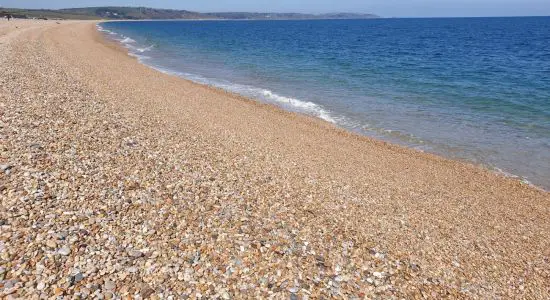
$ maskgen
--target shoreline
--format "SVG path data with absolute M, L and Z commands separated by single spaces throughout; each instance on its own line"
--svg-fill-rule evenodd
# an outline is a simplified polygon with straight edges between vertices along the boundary
M 21 22 L 0 28 L 0 60 L 6 67 L 0 70 L 0 134 L 2 138 L 0 185 L 1 212 L 0 257 L 2 277 L 1 296 L 63 295 L 142 296 L 229 298 L 349 297 L 368 298 L 548 298 L 550 260 L 550 194 L 476 166 L 359 135 L 316 118 L 291 112 L 278 107 L 156 71 L 129 56 L 125 48 L 104 38 L 96 28 L 97 22 L 49 22 Z
M 109 20 L 107 21 L 98 21 L 96 25 L 99 33 L 106 43 L 112 42 L 119 46 L 119 50 L 135 59 L 141 64 L 155 71 L 206 87 L 226 92 L 235 97 L 240 97 L 263 104 L 292 113 L 326 122 L 337 128 L 356 135 L 392 145 L 398 147 L 402 147 L 420 153 L 425 153 L 453 161 L 466 164 L 495 174 L 509 179 L 518 181 L 520 183 L 545 192 L 550 192 L 549 187 L 535 184 L 522 175 L 518 175 L 502 169 L 500 166 L 490 164 L 483 162 L 474 162 L 469 158 L 454 157 L 450 155 L 446 155 L 443 151 L 426 151 L 407 144 L 406 142 L 400 143 L 394 140 L 373 134 L 369 134 L 367 131 L 355 130 L 350 129 L 334 121 L 318 116 L 311 115 L 305 112 L 285 108 L 279 105 L 249 96 L 212 84 L 205 83 L 185 77 L 184 75 L 178 75 L 176 70 L 164 69 L 145 63 L 139 54 L 132 53 L 130 48 L 124 43 L 108 36 L 111 31 L 103 28 L 100 24 L 111 22 L 138 22 L 142 20 Z M 149 20 L 152 21 L 175 21 L 173 20 Z M 323 113 L 328 113 L 323 107 Z M 116 36 L 120 33 L 113 32 Z M 191 22 L 197 20 L 187 20 Z M 303 102 L 301 99 L 297 101 Z

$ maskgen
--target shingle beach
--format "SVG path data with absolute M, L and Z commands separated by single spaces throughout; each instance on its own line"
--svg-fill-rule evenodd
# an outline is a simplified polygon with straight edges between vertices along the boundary
M 156 71 L 143 65 L 116 44 L 104 39 L 93 22 L 11 21 L 0 20 L 0 298 L 13 299 L 87 298 L 102 299 L 425 299 L 550 299 L 550 193 L 478 167 L 349 133 L 325 122 Z

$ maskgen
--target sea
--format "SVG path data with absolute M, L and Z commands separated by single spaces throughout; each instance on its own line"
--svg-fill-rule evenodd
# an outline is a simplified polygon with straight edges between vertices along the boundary
M 482 166 L 550 191 L 550 17 L 515 17 L 511 18 L 448 18 L 337 20 L 160 21 L 112 22 L 100 23 L 97 28 L 109 38 L 119 41 L 142 63 L 163 72 L 227 90 L 293 111 L 317 117 L 351 131 L 405 146 Z

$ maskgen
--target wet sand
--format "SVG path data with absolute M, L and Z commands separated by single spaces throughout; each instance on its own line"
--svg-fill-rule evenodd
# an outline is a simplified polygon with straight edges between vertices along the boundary
M 1 227 L 0 236 L 0 295 L 29 298 L 33 295 L 93 295 L 107 297 L 147 297 L 236 298 L 354 298 L 550 298 L 550 194 L 520 182 L 468 164 L 382 142 L 338 129 L 329 123 L 161 73 L 140 64 L 118 45 L 103 39 L 92 22 L 1 21 L 0 26 L 0 166 Z

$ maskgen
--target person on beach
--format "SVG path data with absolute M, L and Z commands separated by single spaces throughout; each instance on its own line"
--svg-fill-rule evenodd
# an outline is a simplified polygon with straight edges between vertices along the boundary
M 12 16 L 8 14 L 7 16 L 6 16 L 8 21 L 11 21 L 9 20 L 13 17 Z

